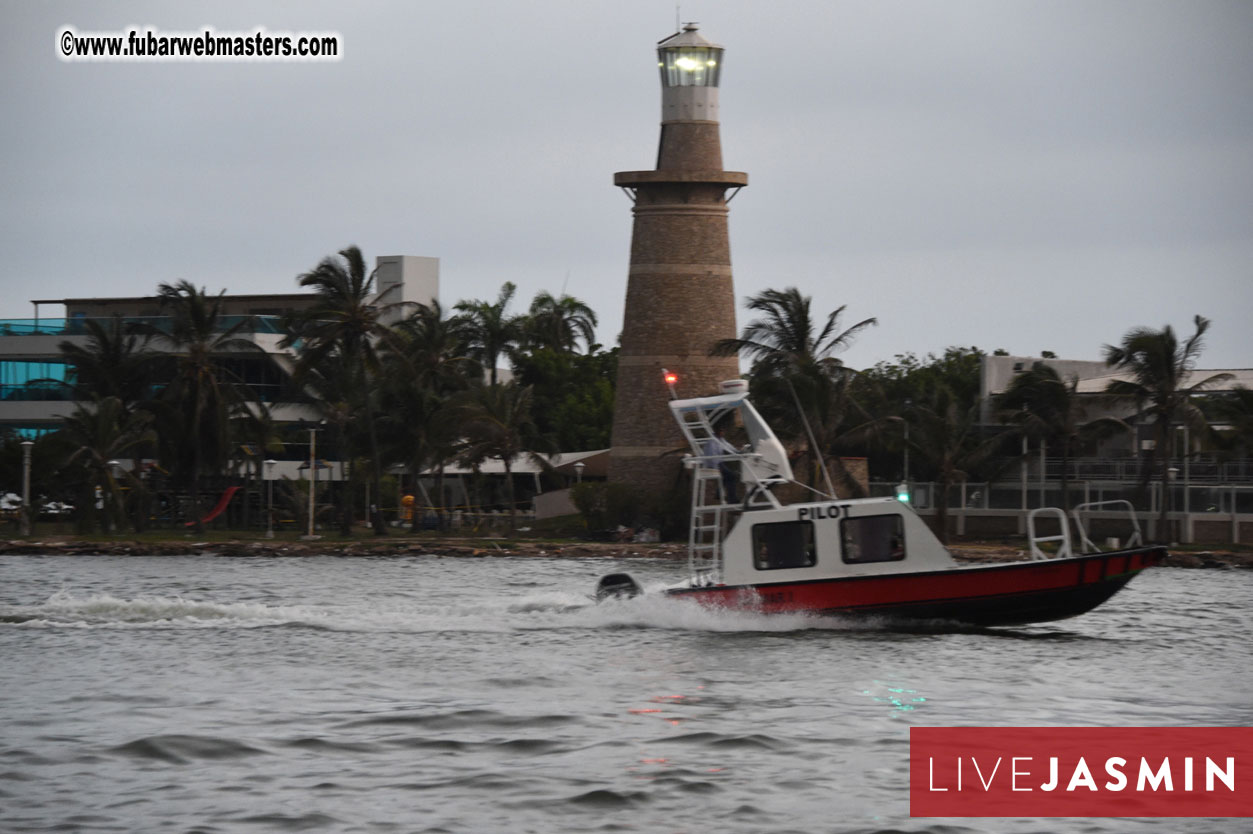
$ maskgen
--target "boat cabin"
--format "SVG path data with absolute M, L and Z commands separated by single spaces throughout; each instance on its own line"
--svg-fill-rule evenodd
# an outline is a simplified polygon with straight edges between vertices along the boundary
M 924 522 L 897 498 L 874 498 L 811 503 L 739 513 L 724 539 L 721 578 L 723 584 L 736 585 L 802 581 L 840 577 L 951 569 L 957 566 Z
M 815 501 L 784 506 L 771 491 L 781 483 L 795 483 L 784 447 L 748 399 L 746 382 L 736 379 L 723 384 L 720 396 L 670 401 L 670 409 L 691 448 L 683 463 L 692 472 L 693 488 L 689 544 L 690 586 L 745 585 L 953 569 L 956 565 L 944 547 L 911 508 L 894 498 L 840 499 L 815 491 Z M 728 433 L 745 442 L 737 447 L 723 436 Z

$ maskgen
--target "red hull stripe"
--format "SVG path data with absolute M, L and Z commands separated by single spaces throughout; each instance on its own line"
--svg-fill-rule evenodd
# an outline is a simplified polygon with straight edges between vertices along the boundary
M 692 596 L 707 604 L 754 608 L 766 612 L 852 610 L 897 608 L 940 603 L 958 603 L 1071 590 L 1077 587 L 1116 580 L 1118 586 L 1145 567 L 1158 563 L 1165 553 L 1164 548 L 1153 548 L 1142 551 L 1107 553 L 1056 560 L 963 568 L 953 570 L 882 576 L 867 576 L 675 590 L 669 593 L 681 596 Z

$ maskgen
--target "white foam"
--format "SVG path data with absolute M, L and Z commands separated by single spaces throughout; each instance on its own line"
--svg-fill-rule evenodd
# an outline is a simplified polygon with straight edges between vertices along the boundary
M 764 615 L 753 611 L 706 607 L 690 599 L 670 598 L 659 592 L 664 586 L 658 584 L 641 597 L 627 600 L 610 599 L 597 604 L 588 593 L 557 589 L 517 596 L 497 596 L 439 604 L 430 598 L 392 599 L 384 605 L 339 606 L 332 604 L 269 605 L 257 602 L 217 602 L 180 596 L 142 596 L 126 600 L 106 593 L 77 594 L 63 589 L 41 604 L 24 606 L 0 606 L 0 623 L 12 627 L 131 629 L 218 629 L 304 626 L 334 631 L 419 633 L 434 632 L 500 632 L 580 628 L 635 628 L 717 632 L 782 632 L 817 629 L 850 630 L 860 626 L 843 620 L 800 613 Z
M 304 607 L 277 607 L 256 603 L 220 603 L 188 599 L 181 596 L 147 596 L 130 599 L 119 598 L 106 593 L 80 595 L 64 590 L 53 594 L 44 604 L 27 606 L 5 606 L 1 612 L 6 619 L 23 621 L 16 624 L 29 626 L 128 627 L 158 626 L 191 628 L 229 625 L 258 627 L 282 624 L 296 621 L 312 612 Z

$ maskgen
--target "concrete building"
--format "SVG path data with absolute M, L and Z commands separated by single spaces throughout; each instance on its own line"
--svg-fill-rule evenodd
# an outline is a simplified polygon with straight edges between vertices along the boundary
M 160 331 L 163 319 L 157 296 L 44 299 L 34 300 L 35 318 L 0 320 L 0 425 L 29 436 L 55 430 L 76 405 L 67 382 L 70 374 L 59 347 L 62 342 L 86 344 L 85 322 L 93 319 L 109 325 L 116 316 L 127 322 L 144 322 Z M 291 351 L 279 346 L 285 335 L 284 316 L 310 307 L 316 298 L 310 293 L 224 295 L 222 299 L 223 326 L 227 328 L 243 318 L 251 318 L 251 326 L 239 336 L 262 350 L 234 353 L 222 357 L 261 401 L 268 403 L 280 423 L 318 419 L 312 406 L 281 400 L 294 358 Z M 438 259 L 412 256 L 382 256 L 376 259 L 376 294 L 373 300 L 385 321 L 399 320 L 409 305 L 437 298 L 439 288 Z M 161 339 L 153 339 L 148 348 L 161 351 Z M 52 316 L 46 315 L 49 307 L 58 308 Z
M 1110 381 L 1130 378 L 1100 361 L 1016 356 L 984 356 L 981 368 L 982 422 L 988 427 L 1001 426 L 991 408 L 995 397 L 1006 390 L 1014 378 L 1039 361 L 1054 368 L 1064 380 L 1076 379 L 1085 423 L 1102 417 L 1116 417 L 1130 423 L 1133 431 L 1116 433 L 1064 461 L 1060 449 L 1034 441 L 1023 441 L 1022 458 L 1011 461 L 994 481 L 961 483 L 949 497 L 949 511 L 957 535 L 1018 537 L 1026 532 L 1029 514 L 1038 508 L 1100 503 L 1085 515 L 1097 535 L 1127 539 L 1131 532 L 1126 511 L 1132 505 L 1143 535 L 1156 539 L 1162 501 L 1169 501 L 1170 540 L 1186 543 L 1253 542 L 1253 458 L 1210 451 L 1183 426 L 1176 427 L 1167 450 L 1168 481 L 1163 485 L 1157 465 L 1145 472 L 1150 450 L 1159 462 L 1154 424 L 1134 418 L 1134 404 L 1110 400 L 1104 393 Z M 1221 373 L 1231 376 L 1204 394 L 1218 397 L 1238 387 L 1253 389 L 1253 369 L 1193 369 L 1185 386 Z M 936 485 L 913 481 L 908 485 L 914 507 L 929 517 L 940 499 Z M 871 491 L 888 495 L 893 484 L 874 483 Z M 1068 503 L 1062 495 L 1063 467 L 1070 492 Z
M 670 397 L 663 379 L 663 368 L 677 375 L 677 389 L 683 397 L 716 394 L 719 381 L 739 376 L 737 357 L 711 358 L 708 352 L 717 341 L 737 336 L 728 228 L 728 189 L 732 196 L 748 183 L 747 173 L 723 171 L 719 121 L 719 86 L 724 48 L 706 40 L 690 22 L 678 33 L 659 42 L 657 49 L 662 88 L 661 129 L 656 170 L 618 172 L 613 181 L 632 198 L 634 219 L 611 444 L 609 478 L 652 490 L 668 488 L 677 475 L 678 457 L 670 453 L 686 445 L 665 404 Z

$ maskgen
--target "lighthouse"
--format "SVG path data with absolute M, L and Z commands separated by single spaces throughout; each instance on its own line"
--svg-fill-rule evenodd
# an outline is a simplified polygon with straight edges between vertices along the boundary
M 633 199 L 633 230 L 615 399 L 609 470 L 610 480 L 628 483 L 649 491 L 664 490 L 675 482 L 684 440 L 668 409 L 669 391 L 662 375 L 668 370 L 681 397 L 716 395 L 720 381 L 740 376 L 737 357 L 710 357 L 711 348 L 721 339 L 736 337 L 735 308 L 728 230 L 728 202 L 747 182 L 747 173 L 722 171 L 719 113 L 719 86 L 724 48 L 705 39 L 691 22 L 682 31 L 659 42 L 657 52 L 662 91 L 661 126 L 656 170 L 617 172 L 613 181 Z

